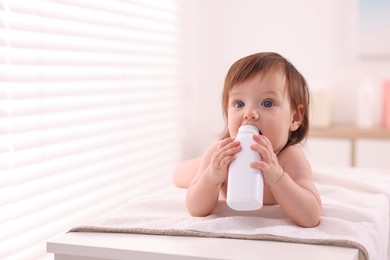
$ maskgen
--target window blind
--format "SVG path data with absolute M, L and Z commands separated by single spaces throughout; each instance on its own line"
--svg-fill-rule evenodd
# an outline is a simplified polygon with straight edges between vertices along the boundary
M 0 0 L 0 213 L 0 258 L 25 259 L 53 258 L 46 251 L 46 240 L 65 232 L 74 225 L 85 219 L 99 215 L 126 202 L 134 196 L 164 188 L 170 183 L 171 171 L 179 156 L 181 78 L 180 63 L 181 52 L 180 5 L 176 0 L 147 1 L 143 0 Z

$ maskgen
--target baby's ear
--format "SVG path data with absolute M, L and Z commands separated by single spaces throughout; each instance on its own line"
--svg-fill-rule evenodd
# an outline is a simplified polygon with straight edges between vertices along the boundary
M 297 109 L 294 110 L 292 115 L 290 127 L 290 131 L 294 131 L 298 129 L 302 122 L 304 115 L 304 107 L 301 103 L 301 105 L 298 105 Z

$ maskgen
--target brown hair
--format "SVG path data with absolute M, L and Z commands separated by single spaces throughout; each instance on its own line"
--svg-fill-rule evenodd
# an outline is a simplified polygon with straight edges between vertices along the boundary
M 290 105 L 292 109 L 298 111 L 298 106 L 303 105 L 303 116 L 301 124 L 298 129 L 290 133 L 289 139 L 285 147 L 301 142 L 307 135 L 309 127 L 309 101 L 310 103 L 309 90 L 306 81 L 299 71 L 286 59 L 282 56 L 276 53 L 270 52 L 261 52 L 242 58 L 234 63 L 230 68 L 225 79 L 222 97 L 222 107 L 225 120 L 225 127 L 222 134 L 222 138 L 225 138 L 229 136 L 227 121 L 227 115 L 229 95 L 232 89 L 239 84 L 251 79 L 255 76 L 260 74 L 265 75 L 269 73 L 281 72 L 285 75 L 288 92 L 290 100 Z

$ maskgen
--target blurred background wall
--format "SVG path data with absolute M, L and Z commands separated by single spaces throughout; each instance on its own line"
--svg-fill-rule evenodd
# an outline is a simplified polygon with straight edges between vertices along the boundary
M 0 231 L 0 258 L 25 259 L 52 259 L 52 255 L 46 253 L 46 241 L 69 230 L 73 226 L 88 218 L 102 214 L 141 194 L 158 191 L 172 185 L 171 177 L 173 169 L 180 160 L 200 155 L 209 144 L 218 137 L 224 125 L 220 103 L 224 78 L 231 64 L 240 58 L 256 52 L 269 51 L 278 52 L 290 60 L 306 78 L 317 102 L 316 111 L 324 112 L 329 107 L 330 115 L 327 125 L 355 125 L 358 107 L 364 112 L 372 105 L 372 127 L 380 124 L 381 87 L 385 79 L 390 79 L 390 19 L 381 20 L 377 17 L 389 17 L 390 9 L 389 0 L 276 0 L 272 1 L 260 0 L 105 0 L 99 1 L 77 0 L 0 0 Z M 342 134 L 344 139 L 330 140 L 322 135 L 329 133 L 327 127 L 308 150 L 314 163 L 326 165 L 389 168 L 390 134 L 389 130 L 370 134 L 376 140 L 351 141 L 349 128 Z M 362 85 L 371 85 L 372 97 L 364 94 L 359 107 L 357 102 Z
M 199 155 L 211 142 L 217 138 L 224 125 L 220 104 L 224 78 L 231 64 L 241 57 L 257 52 L 268 51 L 278 52 L 291 61 L 306 78 L 312 91 L 324 89 L 332 94 L 331 123 L 354 125 L 356 120 L 357 91 L 362 82 L 368 79 L 375 92 L 374 125 L 380 124 L 380 111 L 379 106 L 381 86 L 386 78 L 390 78 L 390 58 L 385 55 L 366 55 L 362 50 L 362 43 L 359 9 L 364 1 L 352 0 L 323 0 L 313 1 L 307 0 L 285 1 L 281 0 L 271 1 L 245 0 L 241 1 L 231 0 L 213 0 L 203 1 L 191 0 L 186 2 L 187 7 L 185 16 L 186 38 L 188 50 L 185 58 L 188 60 L 185 81 L 185 105 L 184 158 Z

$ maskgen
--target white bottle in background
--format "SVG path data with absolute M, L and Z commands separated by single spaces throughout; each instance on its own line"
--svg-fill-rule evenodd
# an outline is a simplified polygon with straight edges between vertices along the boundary
M 358 127 L 363 128 L 370 128 L 374 127 L 375 115 L 374 110 L 375 112 L 375 90 L 372 84 L 368 78 L 365 78 L 362 83 L 358 90 L 357 96 L 356 123 Z
M 227 199 L 227 203 L 230 208 L 241 211 L 246 211 L 260 209 L 263 205 L 263 192 L 264 186 L 262 172 L 249 166 L 254 161 L 262 160 L 259 153 L 250 149 L 251 144 L 256 143 L 253 139 L 253 134 L 259 134 L 259 130 L 255 126 L 249 125 L 240 126 L 236 139 L 239 140 L 242 150 L 236 154 L 236 159 L 230 163 L 228 174 Z

